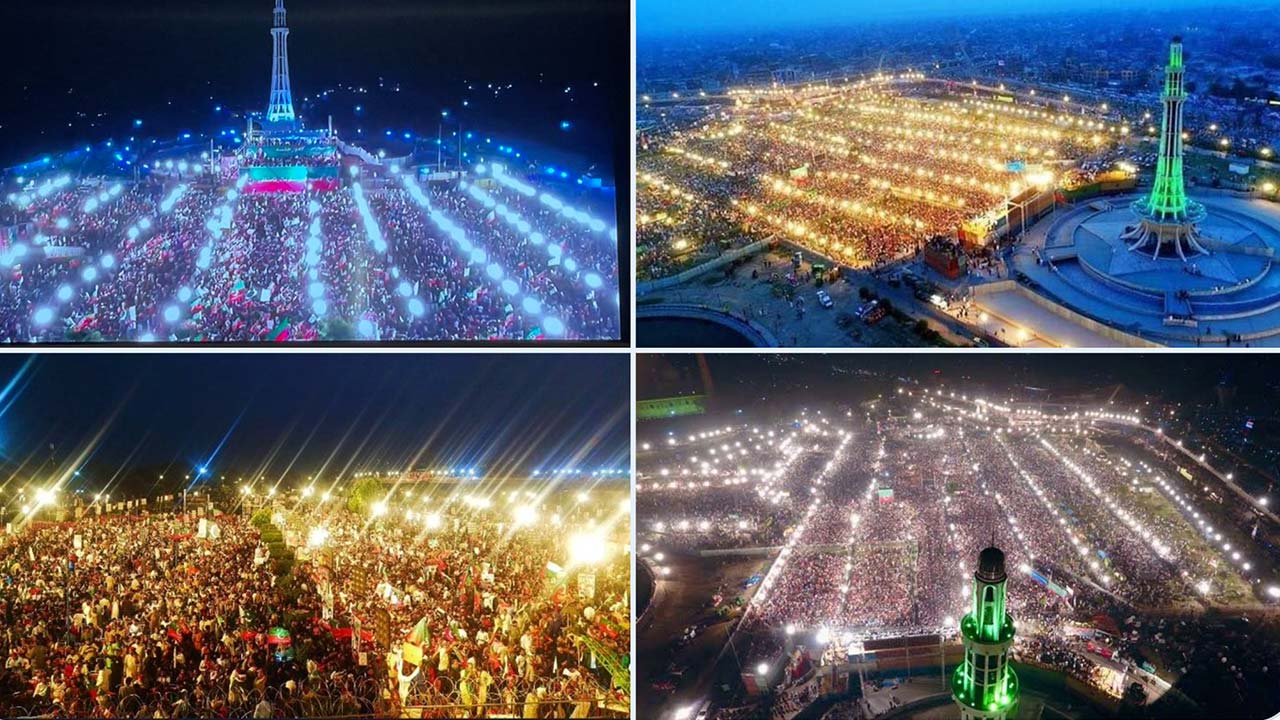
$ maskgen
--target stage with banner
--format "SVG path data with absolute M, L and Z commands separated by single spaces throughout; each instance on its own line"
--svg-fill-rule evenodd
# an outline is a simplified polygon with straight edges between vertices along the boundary
M 308 190 L 331 191 L 340 188 L 339 172 L 336 166 L 307 167 L 303 166 L 273 166 L 271 167 L 246 167 L 240 169 L 240 176 L 247 179 L 242 189 L 244 193 L 302 192 Z

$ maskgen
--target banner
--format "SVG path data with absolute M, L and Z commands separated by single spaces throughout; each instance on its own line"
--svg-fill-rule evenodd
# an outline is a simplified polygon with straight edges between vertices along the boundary
M 262 151 L 264 157 L 273 159 L 303 157 L 320 157 L 335 153 L 335 148 L 328 145 L 318 145 L 298 146 L 283 145 L 279 146 L 263 146 Z
M 419 665 L 422 663 L 423 653 L 422 647 L 406 642 L 402 646 L 402 657 L 404 662 Z
M 318 589 L 322 602 L 322 620 L 328 621 L 332 619 L 334 615 L 332 584 L 328 580 L 324 580 Z
M 240 173 L 241 177 L 246 177 L 251 182 L 274 181 L 278 180 L 287 181 L 304 181 L 307 176 L 307 168 L 303 166 L 278 166 L 274 167 L 258 167 L 242 168 Z

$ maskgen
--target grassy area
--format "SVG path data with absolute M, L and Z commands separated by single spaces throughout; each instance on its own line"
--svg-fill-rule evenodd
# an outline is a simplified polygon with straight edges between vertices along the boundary
M 1248 160 L 1234 157 L 1222 157 L 1197 153 L 1189 153 L 1184 156 L 1185 175 L 1198 185 L 1208 187 L 1233 187 L 1239 183 L 1252 188 L 1263 189 L 1269 182 L 1272 186 L 1280 187 L 1280 170 L 1272 167 L 1266 167 Z M 1230 171 L 1229 166 L 1233 164 L 1250 164 L 1249 172 L 1245 175 L 1239 175 Z M 1264 195 L 1274 200 L 1277 196 L 1274 191 Z
M 1231 563 L 1223 561 L 1217 550 L 1206 542 L 1201 534 L 1187 519 L 1167 496 L 1153 489 L 1152 493 L 1129 490 L 1127 494 L 1129 508 L 1140 516 L 1147 516 L 1175 529 L 1178 538 L 1189 538 L 1188 547 L 1180 561 L 1183 566 L 1210 569 L 1211 573 L 1208 579 L 1214 589 L 1212 597 L 1213 602 L 1227 605 L 1252 601 L 1253 595 L 1247 583 L 1235 572 Z

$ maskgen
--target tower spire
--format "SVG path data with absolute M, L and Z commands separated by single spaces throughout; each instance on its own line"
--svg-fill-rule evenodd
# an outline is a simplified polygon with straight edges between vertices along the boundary
M 271 32 L 273 43 L 272 81 L 266 117 L 268 122 L 277 125 L 291 126 L 296 120 L 292 103 L 288 66 L 287 41 L 288 32 L 284 0 L 276 0 L 273 15 L 273 25 Z

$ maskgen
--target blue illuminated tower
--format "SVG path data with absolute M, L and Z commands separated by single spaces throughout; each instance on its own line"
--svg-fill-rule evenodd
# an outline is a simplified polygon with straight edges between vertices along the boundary
M 1131 251 L 1150 252 L 1153 259 L 1157 259 L 1165 247 L 1171 249 L 1185 262 L 1188 254 L 1208 254 L 1198 235 L 1197 224 L 1207 216 L 1204 206 L 1186 197 L 1183 168 L 1183 105 L 1186 99 L 1182 45 L 1180 36 L 1171 41 L 1162 97 L 1163 113 L 1156 170 L 1151 193 L 1133 203 L 1132 208 L 1139 218 L 1139 224 L 1122 236 Z
M 267 121 L 277 127 L 291 127 L 295 121 L 295 117 L 292 101 L 288 65 L 286 12 L 283 0 L 276 0 L 273 16 L 273 25 L 271 32 L 273 39 L 273 55 L 271 88 L 266 117 Z
M 960 629 L 965 650 L 964 662 L 954 671 L 951 691 L 954 702 L 960 707 L 962 720 L 1005 720 L 1014 713 L 1019 695 L 1018 679 L 1007 658 L 1014 636 L 1013 621 L 1006 611 L 1006 578 L 1004 553 L 992 545 L 980 552 L 978 568 L 974 575 L 971 611 L 961 620 Z

